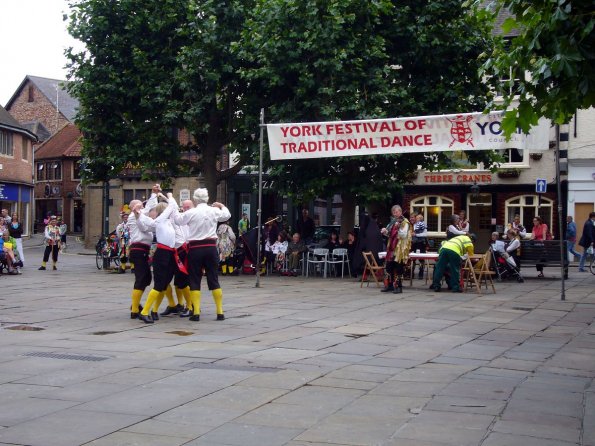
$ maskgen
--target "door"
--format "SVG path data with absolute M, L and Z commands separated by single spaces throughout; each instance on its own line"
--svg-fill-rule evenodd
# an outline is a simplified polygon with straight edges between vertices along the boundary
M 493 226 L 492 223 L 492 198 L 491 194 L 476 194 L 478 195 L 468 197 L 469 205 L 468 217 L 470 225 L 470 231 L 476 235 L 477 239 L 474 245 L 475 253 L 482 253 L 486 252 L 489 246 Z
M 581 238 L 584 224 L 589 217 L 589 214 L 594 211 L 594 207 L 593 203 L 575 203 L 575 211 L 574 220 L 576 224 L 577 228 L 577 245 L 580 238 Z

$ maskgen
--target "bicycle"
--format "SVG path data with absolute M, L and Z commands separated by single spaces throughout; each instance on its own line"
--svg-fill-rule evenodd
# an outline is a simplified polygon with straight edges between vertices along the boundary
M 97 269 L 110 269 L 112 262 L 117 269 L 120 265 L 120 255 L 118 243 L 116 235 L 113 233 L 105 237 L 101 236 L 96 245 L 96 265 Z

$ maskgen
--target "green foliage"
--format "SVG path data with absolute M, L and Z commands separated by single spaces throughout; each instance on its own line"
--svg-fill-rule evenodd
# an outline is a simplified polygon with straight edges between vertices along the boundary
M 266 122 L 292 122 L 365 119 L 477 111 L 484 109 L 488 90 L 477 75 L 482 56 L 492 45 L 489 27 L 485 18 L 473 15 L 456 0 L 427 1 L 353 0 L 259 0 L 243 34 L 243 45 L 237 45 L 236 50 L 250 65 L 241 71 L 252 86 L 262 92 L 262 103 L 267 112 Z M 371 156 L 276 162 L 268 162 L 272 173 L 283 190 L 302 194 L 307 197 L 347 193 L 359 197 L 361 202 L 387 198 L 403 184 L 410 173 L 417 170 L 419 164 L 428 170 L 448 166 L 448 156 L 442 152 L 428 155 L 416 154 L 385 156 Z M 490 154 L 477 152 L 469 155 L 473 160 L 490 162 Z
M 257 115 L 246 105 L 255 103 L 255 93 L 238 74 L 242 63 L 229 49 L 239 39 L 244 20 L 244 11 L 252 3 L 247 0 L 212 1 L 184 0 L 78 0 L 71 3 L 69 33 L 87 46 L 83 52 L 67 51 L 70 62 L 71 93 L 81 101 L 77 122 L 84 135 L 83 157 L 87 160 L 85 178 L 94 182 L 116 177 L 127 161 L 141 162 L 147 175 L 159 171 L 161 175 L 190 174 L 202 173 L 213 196 L 216 183 L 240 169 L 222 171 L 218 168 L 223 146 L 227 145 L 246 159 L 255 145 L 250 135 L 257 129 Z M 177 129 L 186 129 L 192 137 L 181 146 L 179 142 Z M 196 153 L 192 160 L 181 158 L 181 153 Z
M 518 34 L 509 42 L 502 40 L 494 48 L 481 71 L 490 78 L 493 86 L 503 93 L 504 101 L 489 103 L 490 109 L 515 107 L 507 112 L 503 124 L 504 133 L 509 136 L 518 126 L 526 132 L 541 117 L 546 117 L 558 124 L 568 123 L 577 109 L 585 109 L 595 105 L 595 35 L 593 31 L 595 24 L 595 11 L 593 2 L 564 0 L 495 0 L 496 8 L 492 11 L 495 16 L 505 8 L 514 16 L 504 21 L 502 29 L 504 33 Z M 508 78 L 512 71 L 513 79 L 502 84 L 501 78 Z M 475 1 L 478 6 L 485 2 Z

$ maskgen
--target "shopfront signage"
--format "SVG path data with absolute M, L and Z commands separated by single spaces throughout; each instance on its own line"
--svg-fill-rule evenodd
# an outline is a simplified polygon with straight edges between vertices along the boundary
M 18 201 L 18 185 L 4 183 L 0 183 L 0 200 L 13 201 L 15 202 Z
M 486 174 L 455 173 L 427 173 L 423 175 L 424 183 L 435 184 L 470 184 L 479 183 L 488 184 L 492 183 L 492 175 L 488 173 Z

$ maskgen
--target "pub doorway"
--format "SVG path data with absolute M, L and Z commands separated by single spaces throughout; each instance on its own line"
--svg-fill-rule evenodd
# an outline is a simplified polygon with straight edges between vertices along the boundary
M 468 209 L 467 214 L 469 219 L 471 232 L 475 234 L 477 238 L 476 242 L 474 244 L 475 252 L 482 253 L 486 252 L 489 247 L 493 225 L 492 224 L 492 195 L 488 193 L 468 195 Z

